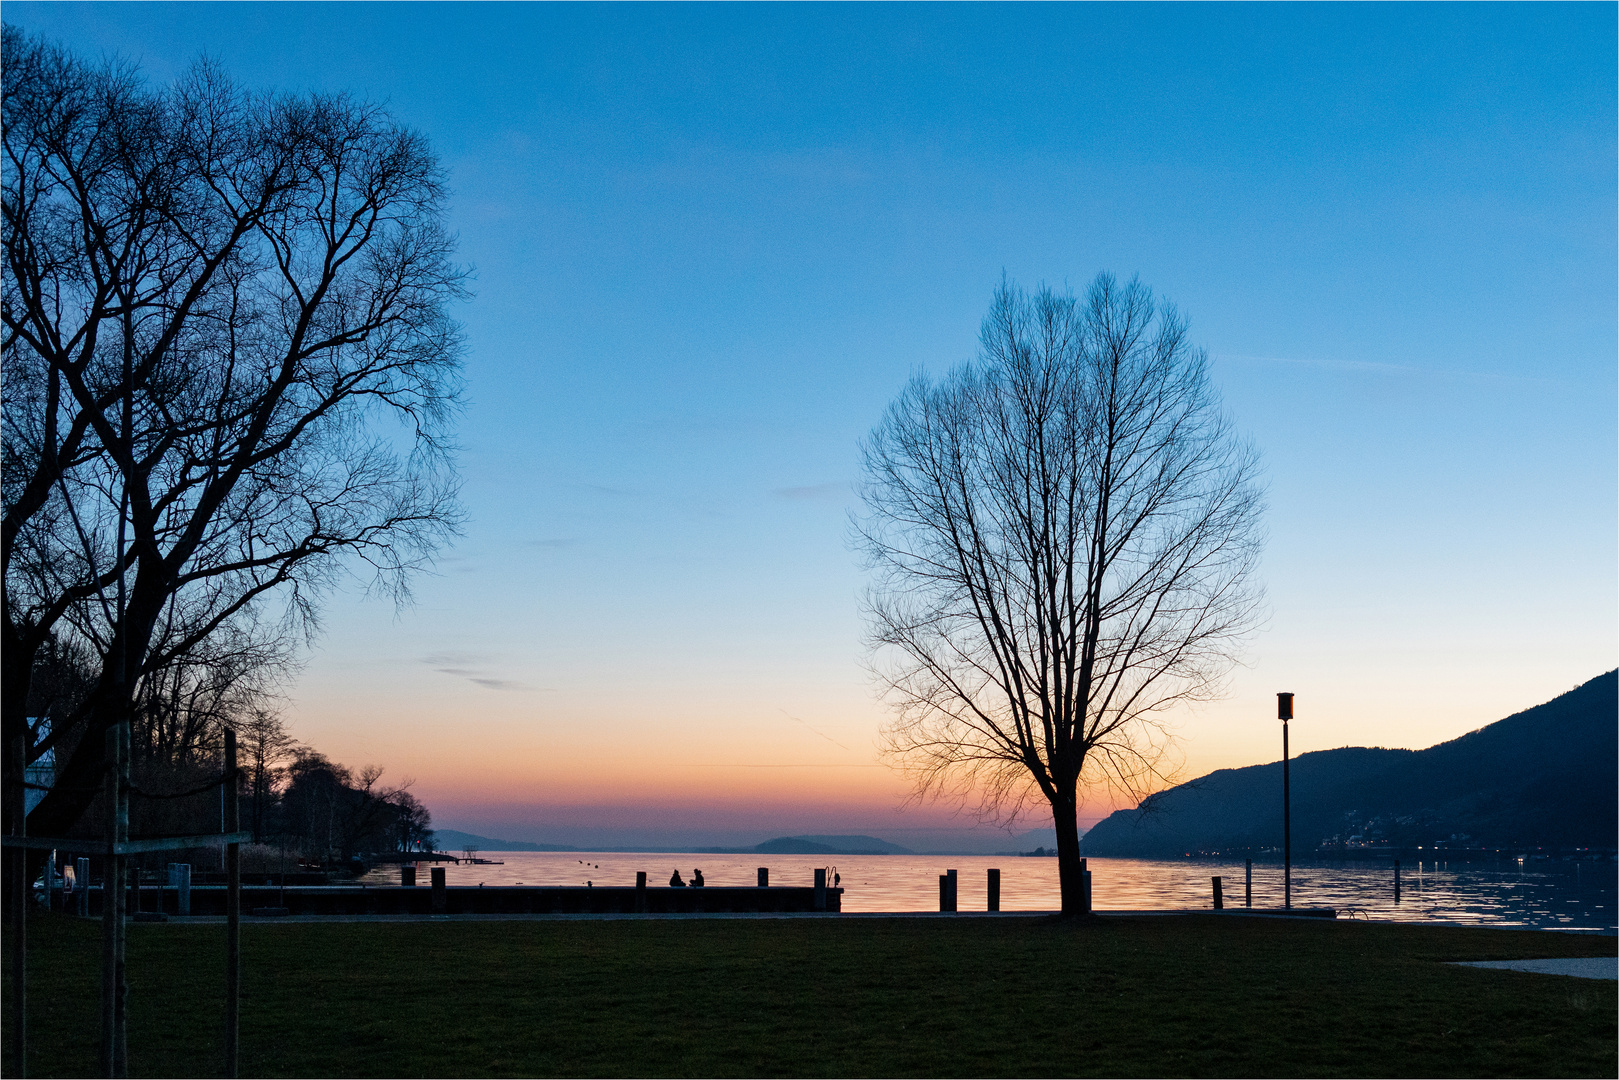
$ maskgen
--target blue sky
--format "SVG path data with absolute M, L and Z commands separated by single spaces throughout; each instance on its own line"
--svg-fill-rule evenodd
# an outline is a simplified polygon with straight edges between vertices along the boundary
M 1611 5 L 831 5 L 45 4 L 11 0 L 4 18 L 88 54 L 119 53 L 165 81 L 204 51 L 253 87 L 339 90 L 378 100 L 428 135 L 449 171 L 462 258 L 477 270 L 467 326 L 466 534 L 403 612 L 354 591 L 332 598 L 324 636 L 289 698 L 294 732 L 338 759 L 410 775 L 443 826 L 564 842 L 723 841 L 787 832 L 871 832 L 906 842 L 967 827 L 938 806 L 896 810 L 904 785 L 873 756 L 881 713 L 860 666 L 859 565 L 844 541 L 859 441 L 912 371 L 940 372 L 967 357 L 999 277 L 1084 286 L 1099 269 L 1139 276 L 1187 313 L 1233 416 L 1264 450 L 1270 479 L 1269 618 L 1225 701 L 1180 718 L 1186 775 L 1277 757 L 1273 691 L 1298 693 L 1294 747 L 1430 745 L 1549 698 L 1616 663 L 1615 7 Z

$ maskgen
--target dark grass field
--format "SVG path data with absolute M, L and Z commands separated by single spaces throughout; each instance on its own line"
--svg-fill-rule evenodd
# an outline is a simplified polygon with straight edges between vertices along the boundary
M 1036 919 L 901 919 L 447 922 L 380 924 L 247 924 L 243 931 L 242 1071 L 246 1076 L 913 1076 L 1615 1076 L 1619 1000 L 1614 982 L 1448 967 L 1445 961 L 1615 954 L 1615 939 L 1541 933 L 1340 922 L 1256 920 L 1192 916 L 1101 919 L 1079 925 Z M 134 925 L 129 936 L 131 1071 L 136 1076 L 213 1076 L 219 1067 L 223 926 Z M 99 924 L 57 917 L 34 919 L 30 937 L 30 1074 L 87 1077 L 96 1071 Z

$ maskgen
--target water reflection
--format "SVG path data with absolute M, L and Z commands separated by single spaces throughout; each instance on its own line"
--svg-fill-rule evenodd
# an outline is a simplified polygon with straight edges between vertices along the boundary
M 1056 859 L 997 856 L 843 856 L 489 852 L 484 857 L 502 860 L 501 865 L 447 864 L 447 882 L 453 885 L 634 885 L 636 871 L 645 871 L 654 886 L 666 882 L 675 868 L 688 878 L 698 868 L 713 887 L 755 885 L 757 867 L 768 866 L 773 885 L 810 885 L 816 868 L 835 867 L 844 887 L 843 909 L 850 912 L 937 911 L 939 875 L 949 868 L 959 871 L 959 906 L 962 911 L 985 910 L 988 868 L 1001 869 L 1002 911 L 1041 911 L 1059 907 Z M 1342 916 L 1383 920 L 1417 920 L 1614 932 L 1617 867 L 1611 862 L 1507 861 L 1492 863 L 1403 862 L 1401 902 L 1395 903 L 1391 862 L 1295 862 L 1293 870 L 1294 905 L 1336 908 Z M 1222 876 L 1226 907 L 1241 907 L 1245 896 L 1244 863 L 1218 859 L 1146 860 L 1091 858 L 1095 907 L 1104 910 L 1162 910 L 1212 907 L 1212 876 Z M 1254 864 L 1251 895 L 1254 907 L 1277 908 L 1282 904 L 1282 870 L 1279 862 Z M 375 869 L 362 880 L 373 885 L 398 885 L 398 867 Z

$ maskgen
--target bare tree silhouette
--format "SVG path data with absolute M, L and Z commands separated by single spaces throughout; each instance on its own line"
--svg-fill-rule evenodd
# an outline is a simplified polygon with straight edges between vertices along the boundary
M 368 566 L 378 587 L 399 591 L 459 520 L 448 436 L 459 394 L 459 330 L 445 308 L 462 294 L 463 271 L 451 263 L 440 169 L 423 139 L 376 107 L 341 95 L 250 94 L 205 60 L 169 88 L 149 89 L 126 64 L 90 64 L 7 25 L 4 31 L 4 335 L 3 710 L 8 778 L 46 747 L 26 719 L 29 686 L 40 650 L 54 633 L 88 644 L 100 663 L 94 684 L 52 737 L 77 732 L 55 786 L 28 817 L 32 831 L 60 835 L 78 819 L 98 784 L 106 729 L 127 717 L 143 681 L 234 629 L 236 658 L 290 629 L 312 630 L 319 596 L 345 568 Z
M 1257 452 L 1235 435 L 1208 381 L 1206 354 L 1187 342 L 1185 320 L 1136 281 L 1121 285 L 1105 273 L 1096 279 L 1083 302 L 1043 287 L 1032 296 L 1003 282 L 983 323 L 979 358 L 937 381 L 914 377 L 864 445 L 863 513 L 854 530 L 875 577 L 866 597 L 873 668 L 895 715 L 885 730 L 885 749 L 914 779 L 916 797 L 958 797 L 985 819 L 1009 824 L 1038 799 L 1049 804 L 1055 820 L 1064 913 L 1081 909 L 1077 812 L 1086 792 L 1100 785 L 1138 800 L 1161 781 L 1169 739 L 1164 712 L 1178 702 L 1214 696 L 1261 604 L 1252 576 L 1261 544 Z

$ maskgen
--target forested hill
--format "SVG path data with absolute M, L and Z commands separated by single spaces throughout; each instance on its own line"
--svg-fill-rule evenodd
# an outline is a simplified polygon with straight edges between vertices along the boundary
M 1291 763 L 1293 851 L 1297 855 L 1344 845 L 1487 847 L 1615 847 L 1618 842 L 1616 762 L 1619 757 L 1619 672 L 1608 672 L 1555 699 L 1444 743 L 1419 751 L 1353 747 L 1303 754 Z M 1115 812 L 1085 835 L 1081 846 L 1087 856 L 1170 857 L 1203 852 L 1241 853 L 1281 847 L 1281 764 L 1276 763 L 1215 772 L 1152 797 L 1136 809 Z

